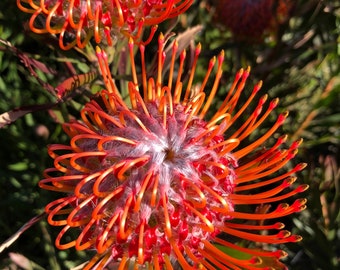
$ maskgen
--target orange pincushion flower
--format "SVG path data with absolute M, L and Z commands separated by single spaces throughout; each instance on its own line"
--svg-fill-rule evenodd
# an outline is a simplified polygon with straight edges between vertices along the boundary
M 168 78 L 165 83 L 162 73 L 164 61 L 164 37 L 159 37 L 158 70 L 155 78 L 148 78 L 144 61 L 144 46 L 140 45 L 142 68 L 141 83 L 137 78 L 133 54 L 133 41 L 129 42 L 132 65 L 132 80 L 129 84 L 130 107 L 121 97 L 110 74 L 105 53 L 98 48 L 97 53 L 101 70 L 107 89 L 100 92 L 81 112 L 82 121 L 73 121 L 62 126 L 71 139 L 69 145 L 50 145 L 48 152 L 54 160 L 54 167 L 44 171 L 45 177 L 39 184 L 44 189 L 67 193 L 64 197 L 52 202 L 46 206 L 49 224 L 63 227 L 55 242 L 59 250 L 74 247 L 78 250 L 94 249 L 97 253 L 84 269 L 127 269 L 131 267 L 153 269 L 174 269 L 176 263 L 184 269 L 270 269 L 269 264 L 284 268 L 279 259 L 285 256 L 285 252 L 280 250 L 255 248 L 251 243 L 279 244 L 298 241 L 302 238 L 283 229 L 284 224 L 271 221 L 305 209 L 306 199 L 297 199 L 290 206 L 285 200 L 307 189 L 306 185 L 292 187 L 295 180 L 294 173 L 304 168 L 306 164 L 300 164 L 287 172 L 280 171 L 296 154 L 301 141 L 294 142 L 288 149 L 281 149 L 287 138 L 282 135 L 270 148 L 264 148 L 264 144 L 270 139 L 287 117 L 287 113 L 280 114 L 276 122 L 262 136 L 250 143 L 240 146 L 241 142 L 256 131 L 277 105 L 277 98 L 266 105 L 267 95 L 260 98 L 256 108 L 234 133 L 230 131 L 260 90 L 262 83 L 256 84 L 249 98 L 236 110 L 237 105 L 249 74 L 249 69 L 239 71 L 222 104 L 210 119 L 205 119 L 218 89 L 222 73 L 223 53 L 210 61 L 206 75 L 198 91 L 192 92 L 196 64 L 200 50 L 198 45 L 186 88 L 181 79 L 185 58 L 185 51 L 180 54 L 177 72 L 175 70 L 178 45 L 174 42 Z M 217 69 L 213 85 L 208 94 L 204 90 L 208 80 L 217 63 Z M 223 252 L 223 248 L 233 249 L 243 254 L 241 259 Z M 250 246 L 238 245 L 234 238 L 250 241 Z M 245 210 L 244 205 L 259 207 L 254 211 Z M 275 209 L 268 211 L 271 203 L 276 203 Z M 73 239 L 75 231 L 79 235 Z
M 154 26 L 162 22 L 167 19 L 175 17 L 184 12 L 191 6 L 193 0 L 88 0 L 17 0 L 18 7 L 23 11 L 29 13 L 33 13 L 30 20 L 29 25 L 32 31 L 39 34 L 44 33 L 59 34 L 59 44 L 62 49 L 66 50 L 76 46 L 83 48 L 94 35 L 96 43 L 100 43 L 104 38 L 109 45 L 112 45 L 112 39 L 118 38 L 123 34 L 135 39 L 139 39 L 144 26 Z M 155 29 L 151 30 L 150 39 L 154 35 Z

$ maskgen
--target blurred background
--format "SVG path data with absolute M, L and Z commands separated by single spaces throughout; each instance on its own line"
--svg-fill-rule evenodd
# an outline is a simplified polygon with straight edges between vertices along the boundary
M 280 102 L 276 113 L 289 110 L 290 116 L 280 131 L 289 135 L 288 143 L 300 138 L 305 139 L 298 154 L 289 167 L 305 161 L 309 166 L 297 175 L 299 183 L 306 183 L 311 186 L 304 195 L 308 200 L 308 209 L 285 219 L 288 228 L 305 239 L 297 244 L 290 244 L 280 247 L 290 254 L 285 262 L 290 269 L 314 269 L 331 270 L 340 268 L 340 216 L 339 212 L 340 198 L 340 73 L 340 1 L 332 0 L 291 1 L 287 0 L 261 0 L 217 1 L 196 1 L 186 14 L 162 24 L 159 29 L 170 36 L 173 31 L 189 51 L 200 41 L 202 48 L 196 80 L 203 78 L 209 59 L 221 51 L 225 51 L 224 73 L 218 98 L 222 99 L 236 72 L 242 67 L 252 66 L 251 73 L 244 99 L 257 81 L 264 80 L 260 95 L 267 94 L 272 99 L 279 96 Z M 27 23 L 29 16 L 18 9 L 15 1 L 3 0 L 0 4 L 0 122 L 2 127 L 0 131 L 0 245 L 33 217 L 43 213 L 44 206 L 59 195 L 40 189 L 37 185 L 44 169 L 52 165 L 52 161 L 47 155 L 46 144 L 67 142 L 67 137 L 59 124 L 79 115 L 80 108 L 100 87 L 95 79 L 92 83 L 81 85 L 58 102 L 53 89 L 71 76 L 95 69 L 94 46 L 88 45 L 85 51 L 76 50 L 62 51 L 58 49 L 55 37 L 47 35 L 37 35 L 30 32 Z M 70 269 L 89 259 L 86 253 L 72 250 L 60 251 L 55 249 L 53 243 L 59 228 L 51 228 L 43 218 L 0 254 L 0 269 Z M 123 81 L 129 78 L 129 68 L 123 54 L 119 56 L 112 50 L 113 73 Z M 152 63 L 157 44 L 156 38 L 149 46 L 148 61 Z M 4 120 L 7 112 L 11 112 L 12 124 Z M 276 118 L 274 113 L 267 122 L 268 127 Z M 121 85 L 122 93 L 126 89 Z

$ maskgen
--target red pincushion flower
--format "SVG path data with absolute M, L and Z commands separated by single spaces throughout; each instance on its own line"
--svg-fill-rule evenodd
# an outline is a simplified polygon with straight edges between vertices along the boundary
M 231 0 L 215 0 L 216 12 L 216 20 L 230 29 L 234 36 L 238 39 L 255 41 L 262 40 L 264 34 L 268 31 L 276 30 L 277 26 L 287 19 L 289 12 L 292 7 L 292 2 L 289 0 L 237 0 L 239 1 Z
M 59 44 L 62 49 L 66 50 L 76 46 L 83 48 L 94 35 L 96 43 L 100 43 L 104 38 L 109 45 L 112 45 L 112 39 L 117 39 L 123 34 L 135 39 L 139 39 L 144 26 L 153 26 L 162 22 L 167 19 L 175 17 L 184 12 L 191 6 L 193 0 L 108 0 L 17 0 L 17 4 L 20 9 L 27 13 L 32 13 L 29 25 L 32 31 L 39 34 L 44 33 L 59 34 Z M 151 30 L 150 39 L 154 35 L 155 29 Z
M 192 92 L 192 84 L 200 46 L 198 46 L 186 88 L 181 81 L 186 52 L 181 52 L 177 72 L 174 67 L 178 46 L 174 42 L 167 84 L 163 78 L 162 71 L 164 62 L 163 35 L 159 37 L 158 70 L 156 77 L 147 78 L 144 56 L 144 45 L 140 46 L 142 66 L 142 80 L 139 86 L 133 56 L 133 41 L 129 42 L 132 65 L 132 80 L 129 84 L 130 107 L 121 97 L 110 74 L 105 53 L 98 49 L 97 53 L 101 70 L 107 89 L 100 92 L 81 112 L 82 121 L 73 121 L 62 126 L 71 139 L 69 145 L 50 145 L 48 152 L 54 160 L 54 167 L 45 171 L 45 178 L 38 184 L 44 189 L 67 193 L 64 197 L 52 202 L 46 206 L 49 224 L 63 227 L 55 242 L 59 250 L 74 247 L 78 250 L 94 249 L 97 253 L 84 269 L 125 269 L 129 266 L 144 267 L 151 269 L 173 269 L 176 262 L 184 269 L 268 269 L 273 265 L 284 268 L 279 259 L 285 256 L 285 252 L 273 249 L 266 250 L 237 244 L 235 237 L 255 243 L 279 244 L 298 241 L 302 238 L 283 229 L 283 223 L 274 223 L 270 220 L 292 214 L 305 208 L 306 199 L 297 199 L 291 206 L 283 201 L 306 189 L 307 185 L 291 186 L 295 180 L 294 173 L 304 168 L 305 164 L 300 164 L 287 172 L 280 171 L 296 154 L 300 141 L 295 142 L 287 149 L 280 149 L 288 136 L 280 136 L 274 145 L 267 149 L 263 147 L 287 117 L 287 113 L 280 114 L 275 124 L 260 137 L 251 143 L 240 146 L 240 142 L 250 136 L 263 122 L 277 105 L 277 98 L 266 106 L 266 95 L 260 99 L 256 108 L 235 132 L 231 132 L 233 126 L 241 117 L 261 87 L 261 82 L 256 85 L 248 99 L 236 110 L 237 105 L 249 74 L 249 69 L 239 71 L 224 101 L 212 117 L 206 120 L 222 74 L 223 51 L 218 57 L 211 60 L 205 77 L 198 91 Z M 207 94 L 204 89 L 217 61 L 217 71 L 212 87 Z M 243 254 L 242 259 L 224 252 L 225 247 Z M 252 213 L 241 205 L 259 206 Z M 270 202 L 277 205 L 273 211 L 268 211 Z

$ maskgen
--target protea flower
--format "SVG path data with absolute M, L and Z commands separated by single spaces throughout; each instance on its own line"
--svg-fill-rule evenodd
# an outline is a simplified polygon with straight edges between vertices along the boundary
M 302 238 L 283 229 L 284 225 L 271 220 L 304 210 L 306 199 L 296 199 L 290 206 L 285 200 L 307 189 L 306 185 L 292 186 L 295 180 L 294 173 L 304 168 L 306 164 L 300 164 L 287 171 L 281 170 L 296 154 L 301 141 L 296 141 L 287 149 L 281 149 L 287 138 L 284 134 L 271 146 L 265 148 L 266 143 L 274 134 L 287 117 L 287 113 L 280 114 L 273 126 L 251 143 L 245 144 L 246 139 L 258 129 L 278 103 L 277 98 L 266 105 L 267 95 L 259 99 L 257 107 L 243 123 L 239 124 L 240 118 L 261 88 L 262 82 L 256 84 L 249 98 L 236 109 L 250 70 L 239 70 L 230 89 L 221 105 L 211 117 L 207 118 L 222 75 L 223 52 L 210 61 L 206 75 L 199 88 L 192 85 L 200 48 L 198 44 L 186 88 L 181 80 L 186 52 L 181 52 L 178 65 L 176 59 L 178 44 L 174 42 L 167 79 L 163 79 L 164 49 L 164 39 L 161 34 L 159 40 L 157 76 L 148 78 L 144 57 L 145 46 L 140 44 L 141 76 L 137 76 L 133 52 L 133 40 L 129 42 L 132 67 L 132 80 L 129 84 L 129 106 L 121 97 L 110 74 L 105 52 L 97 50 L 100 67 L 107 89 L 100 92 L 93 100 L 86 104 L 81 113 L 82 121 L 73 121 L 62 126 L 71 139 L 69 145 L 52 144 L 47 151 L 54 160 L 54 167 L 44 171 L 45 179 L 40 181 L 40 187 L 49 190 L 66 193 L 64 197 L 52 202 L 46 206 L 49 224 L 62 227 L 56 241 L 56 248 L 63 249 L 74 247 L 78 250 L 95 250 L 96 254 L 84 269 L 126 269 L 131 266 L 137 269 L 174 269 L 176 264 L 184 269 L 270 269 L 266 263 L 284 268 L 279 259 L 285 256 L 285 252 L 272 245 L 298 241 Z M 216 64 L 216 74 L 211 88 L 208 92 L 204 90 Z M 231 249 L 242 254 L 241 258 L 228 254 L 224 249 Z M 238 244 L 237 239 L 250 241 L 250 245 Z M 275 208 L 269 211 L 270 203 L 275 203 Z M 245 206 L 258 206 L 251 211 Z M 236 122 L 239 128 L 231 132 Z M 255 248 L 254 243 L 266 243 Z
M 271 31 L 275 31 L 279 24 L 281 24 L 287 20 L 290 10 L 292 7 L 292 1 L 288 0 L 240 0 L 236 1 L 232 0 L 215 0 L 216 11 L 216 21 L 230 29 L 236 39 L 252 41 L 260 41 L 267 32 Z
M 139 40 L 144 26 L 154 26 L 169 18 L 175 17 L 187 10 L 193 2 L 193 0 L 131 0 L 26 0 L 17 0 L 18 7 L 23 11 L 29 13 L 33 13 L 29 23 L 30 29 L 34 32 L 39 34 L 44 33 L 59 34 L 59 44 L 61 48 L 66 50 L 76 46 L 83 48 L 94 35 L 95 43 L 100 43 L 104 39 L 110 46 L 115 39 L 119 38 L 123 35 Z M 156 30 L 152 27 L 150 35 L 150 40 Z

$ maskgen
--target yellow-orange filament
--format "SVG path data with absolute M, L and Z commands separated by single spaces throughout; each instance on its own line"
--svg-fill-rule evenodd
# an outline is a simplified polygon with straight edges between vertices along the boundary
M 178 44 L 177 40 L 174 40 L 172 48 L 172 53 L 170 65 L 169 71 L 168 82 L 168 88 L 171 89 L 172 89 L 172 84 L 174 72 L 175 62 L 178 48 Z
M 123 26 L 124 24 L 124 20 L 122 8 L 121 8 L 119 0 L 115 0 L 116 9 L 118 10 L 118 20 L 116 22 L 119 26 Z M 117 17 L 114 17 L 114 19 L 117 19 Z
M 89 239 L 84 239 L 88 233 L 91 234 L 91 230 L 96 221 L 97 220 L 91 219 L 86 226 L 82 229 L 80 234 L 76 240 L 75 247 L 77 251 L 85 250 L 89 248 L 95 244 L 97 239 L 94 237 L 93 237 Z M 84 243 L 82 243 L 83 240 L 87 241 Z
M 81 153 L 73 153 L 73 155 L 70 160 L 70 164 L 72 167 L 73 168 L 80 172 L 89 173 L 91 172 L 91 169 L 88 168 L 77 163 L 78 158 L 79 159 L 84 160 L 82 159 L 87 158 L 98 157 L 98 158 L 106 156 L 107 154 L 103 152 L 83 152 Z
M 125 111 L 121 111 L 119 115 L 120 122 L 126 125 L 126 123 L 124 117 L 126 115 L 134 120 L 142 129 L 144 131 L 148 133 L 149 133 L 149 131 L 143 123 L 138 117 L 138 116 L 133 113 L 132 111 L 128 110 L 123 110 Z
M 138 245 L 138 258 L 137 260 L 138 264 L 143 265 L 144 263 L 144 248 L 143 243 L 144 236 L 145 220 L 143 220 L 140 226 L 139 232 Z
M 70 227 L 74 227 L 81 226 L 89 222 L 91 218 L 92 217 L 86 216 L 86 217 L 79 220 L 72 220 L 75 219 L 73 218 L 78 219 L 78 217 L 76 217 L 80 210 L 95 198 L 95 197 L 96 196 L 92 195 L 90 196 L 84 200 L 74 208 L 72 212 L 68 215 L 67 219 L 67 223 Z
M 190 180 L 186 178 L 182 178 L 193 190 L 200 198 L 201 200 L 201 202 L 196 201 L 198 200 L 194 200 L 190 199 L 190 195 L 188 199 L 196 208 L 197 208 L 201 209 L 205 207 L 207 202 L 206 198 L 204 194 L 196 184 Z
M 164 214 L 164 218 L 165 222 L 164 227 L 164 231 L 167 236 L 169 239 L 172 238 L 172 232 L 169 214 L 168 211 L 167 201 L 167 197 L 165 193 L 165 191 L 162 196 L 162 202 Z
M 214 197 L 222 204 L 223 208 L 212 206 L 210 206 L 210 209 L 213 211 L 215 211 L 226 214 L 227 212 L 228 214 L 230 210 L 228 204 L 224 198 L 219 195 L 209 187 L 206 185 L 202 183 L 200 183 L 201 188 L 204 189 Z
M 59 177 L 54 177 L 45 174 L 44 177 L 47 177 L 39 182 L 39 187 L 48 190 L 59 192 L 73 192 L 74 190 L 74 185 L 72 184 L 68 185 L 63 182 L 65 182 L 70 181 L 71 183 L 74 181 L 82 179 L 84 177 L 81 175 L 68 175 L 63 177 L 61 181 Z M 51 172 L 53 171 L 51 170 L 46 170 L 45 173 Z M 54 168 L 53 172 L 57 172 Z
M 137 144 L 138 143 L 134 141 L 123 137 L 116 136 L 112 136 L 104 137 L 100 136 L 99 141 L 97 145 L 99 151 L 107 151 L 105 150 L 103 145 L 106 143 L 110 142 L 115 141 L 128 144 L 132 146 L 136 146 Z
M 35 33 L 39 34 L 43 34 L 47 33 L 47 30 L 44 28 L 41 29 L 37 28 L 34 26 L 36 18 L 39 16 L 42 10 L 41 8 L 38 8 L 33 14 L 30 19 L 29 24 L 30 29 Z
M 105 230 L 102 232 L 101 232 L 99 240 L 96 244 L 96 248 L 98 253 L 104 253 L 109 248 L 112 243 L 116 241 L 115 237 L 110 237 L 108 240 L 108 236 L 114 225 L 116 225 L 119 215 L 119 213 L 115 213 L 117 214 L 112 215 L 108 221 L 108 223 L 106 226 Z M 92 219 L 95 220 L 97 219 Z
M 133 194 L 131 194 L 128 198 L 124 207 L 123 213 L 122 213 L 120 222 L 119 227 L 119 235 L 121 238 L 122 239 L 127 239 L 130 234 L 131 234 L 132 230 L 131 227 L 130 229 L 126 223 L 127 217 L 129 213 L 130 207 L 133 200 Z M 128 227 L 126 231 L 125 229 L 126 225 Z
M 70 23 L 70 26 L 74 29 L 78 28 L 79 24 L 77 24 L 74 22 L 73 15 L 74 1 L 76 0 L 70 0 L 68 8 L 68 19 Z M 58 4 L 62 2 L 57 2 Z
M 191 212 L 201 219 L 201 220 L 203 223 L 197 225 L 200 227 L 204 230 L 211 233 L 214 232 L 214 225 L 200 212 L 195 208 L 190 205 L 189 203 L 184 201 L 184 205 L 191 210 Z
M 51 21 L 53 18 L 55 12 L 58 8 L 60 6 L 61 2 L 57 2 L 55 6 L 49 11 L 47 11 L 48 16 L 47 16 L 46 20 L 45 25 L 47 32 L 51 33 L 52 34 L 59 34 L 61 31 L 60 27 L 51 28 Z
M 145 178 L 144 177 L 143 182 L 142 184 L 135 203 L 134 212 L 138 212 L 140 210 L 141 202 L 143 198 L 145 191 L 153 175 L 152 172 L 149 172 Z
M 212 70 L 215 65 L 216 61 L 216 56 L 215 56 L 211 59 L 210 59 L 207 71 L 203 80 L 200 87 L 199 93 L 204 92 L 204 90 L 209 78 L 210 78 L 210 75 Z
M 96 266 L 97 269 L 103 269 L 107 262 L 111 256 L 111 255 L 108 251 L 102 259 L 101 259 L 99 264 L 97 265 Z
M 236 122 L 236 121 L 244 112 L 249 106 L 249 105 L 253 100 L 257 93 L 260 89 L 262 86 L 262 81 L 260 81 L 254 88 L 251 94 L 247 99 L 246 101 L 238 111 L 237 109 L 237 113 L 234 115 L 233 116 L 231 120 L 225 128 L 224 131 L 229 128 L 232 124 Z M 223 104 L 220 108 L 223 109 L 221 112 L 228 111 L 233 111 L 231 110 L 231 106 L 230 104 L 226 104 L 224 109 Z M 241 90 L 243 90 L 242 88 Z
M 210 107 L 213 100 L 215 96 L 218 89 L 219 83 L 222 75 L 223 69 L 222 71 L 222 66 L 224 58 L 224 51 L 222 51 L 218 57 L 218 63 L 217 72 L 215 78 L 214 83 L 208 98 L 205 104 L 205 105 L 200 113 L 199 117 L 202 119 L 205 115 Z
M 154 270 L 161 270 L 160 267 L 159 259 L 158 258 L 158 254 L 153 254 L 152 259 L 153 265 L 151 264 L 149 264 L 150 268 L 149 266 L 149 270 L 153 270 L 152 265 L 154 268 Z M 171 268 L 166 268 L 169 269 Z
M 180 62 L 177 74 L 178 74 L 177 77 L 176 84 L 175 84 L 174 99 L 175 104 L 179 104 L 180 102 L 182 91 L 182 86 L 181 77 L 183 72 L 183 68 L 186 56 L 186 51 L 183 51 L 180 55 Z
M 152 194 L 150 202 L 151 207 L 154 207 L 155 206 L 157 201 L 158 187 L 159 180 L 159 176 L 158 174 L 154 176 L 154 181 L 153 185 Z
M 154 16 L 145 19 L 145 24 L 148 25 L 155 25 L 163 21 L 168 17 L 170 12 L 171 12 L 172 8 L 173 8 L 174 0 L 168 0 L 165 6 L 165 10 L 163 9 L 160 10 L 162 11 L 158 13 L 158 16 Z
M 156 84 L 156 97 L 159 98 L 161 97 L 162 79 L 163 58 L 163 54 L 164 38 L 163 34 L 161 33 L 158 39 L 158 63 Z
M 149 161 L 150 157 L 149 155 L 145 155 L 131 160 L 125 160 L 119 163 L 118 163 L 114 166 L 117 171 L 118 171 L 117 176 L 117 178 L 121 181 L 122 181 L 126 180 L 126 176 L 124 176 L 125 173 L 134 166 L 139 163 L 144 163 L 148 161 Z
M 287 253 L 281 250 L 273 251 L 267 251 L 251 248 L 246 248 L 236 244 L 234 244 L 220 238 L 216 238 L 214 241 L 217 243 L 230 248 L 237 250 L 241 252 L 247 253 L 255 256 L 266 257 L 274 256 L 279 259 L 283 258 L 287 256 Z
M 40 8 L 37 5 L 36 7 L 35 9 L 32 5 L 31 8 L 28 8 L 22 5 L 22 1 L 23 3 L 27 3 L 27 0 L 17 0 L 16 2 L 19 9 L 26 13 L 34 13 L 36 9 Z
M 250 269 L 246 267 L 251 263 L 247 260 L 240 260 L 231 256 L 226 253 L 223 252 L 217 248 L 208 241 L 206 240 L 202 240 L 203 245 L 204 243 L 204 248 L 198 248 L 199 251 L 203 257 L 211 259 L 213 263 L 221 267 L 221 269 L 230 269 L 241 270 L 243 269 L 241 268 Z M 227 265 L 230 268 L 226 268 Z M 242 266 L 242 268 L 238 267 L 238 266 Z
M 136 109 L 138 105 L 141 106 L 146 116 L 150 117 L 150 114 L 143 99 L 140 95 L 138 89 L 136 89 L 135 85 L 134 85 L 130 82 L 128 83 L 129 89 L 129 93 L 130 99 L 132 106 L 132 107 Z
M 180 265 L 181 265 L 183 269 L 192 269 L 194 268 L 190 266 L 187 261 L 184 257 L 182 252 L 180 250 L 174 238 L 172 237 L 168 239 L 173 250 L 176 255 Z
M 107 195 L 101 200 L 100 201 L 93 211 L 92 214 L 92 218 L 98 220 L 99 220 L 104 217 L 105 217 L 105 213 L 101 213 L 103 212 L 103 207 L 111 200 L 116 196 L 121 194 L 121 192 L 125 189 L 121 186 L 119 187 L 117 187 L 114 191 L 108 192 L 107 191 Z
M 99 172 L 99 175 L 96 175 L 96 179 L 93 185 L 93 187 L 92 189 L 94 194 L 98 197 L 103 197 L 107 196 L 107 195 L 112 193 L 112 191 L 109 191 L 101 192 L 99 186 L 100 188 L 101 182 L 105 180 L 107 176 L 114 172 L 114 167 L 112 166 L 107 169 Z
M 194 58 L 193 63 L 191 66 L 190 74 L 186 90 L 185 89 L 185 94 L 183 99 L 182 104 L 186 105 L 188 101 L 191 91 L 192 84 L 194 77 L 196 69 L 198 58 L 201 51 L 201 44 L 199 43 L 196 47 L 195 51 L 195 55 Z
M 67 225 L 68 226 L 63 227 L 63 228 L 58 235 L 55 241 L 55 244 L 58 249 L 63 250 L 68 249 L 75 246 L 76 242 L 76 240 L 73 240 L 67 243 L 63 244 L 61 244 L 61 240 L 62 238 L 69 229 L 71 227 Z
M 135 86 L 136 90 L 138 90 L 138 81 L 137 76 L 135 63 L 134 58 L 134 43 L 132 38 L 130 38 L 128 43 L 129 47 L 129 51 L 131 64 L 132 77 L 132 81 Z
M 75 201 L 75 198 L 69 198 L 67 199 L 63 198 L 49 204 L 45 207 L 45 210 L 48 215 L 48 223 L 54 226 L 62 226 L 67 225 L 67 220 L 63 219 L 57 220 L 53 220 L 53 218 L 57 215 L 66 215 L 72 212 L 73 209 L 70 208 L 62 209 L 66 206 Z M 49 208 L 55 207 L 53 206 L 57 205 L 55 208 L 51 209 Z
M 118 270 L 126 270 L 128 267 L 127 262 L 128 264 L 129 258 L 127 255 L 124 255 L 120 262 Z
M 282 119 L 278 119 L 281 121 L 277 121 L 263 136 L 259 138 L 255 141 L 242 149 L 235 152 L 234 155 L 237 159 L 239 159 L 247 154 L 253 150 L 257 147 L 263 144 L 278 128 L 282 123 Z M 279 118 L 283 118 L 283 119 L 287 118 L 288 114 L 289 113 L 287 113 L 280 115 Z
M 165 269 L 169 270 L 173 270 L 172 264 L 168 255 L 166 254 L 163 255 L 166 268 Z

